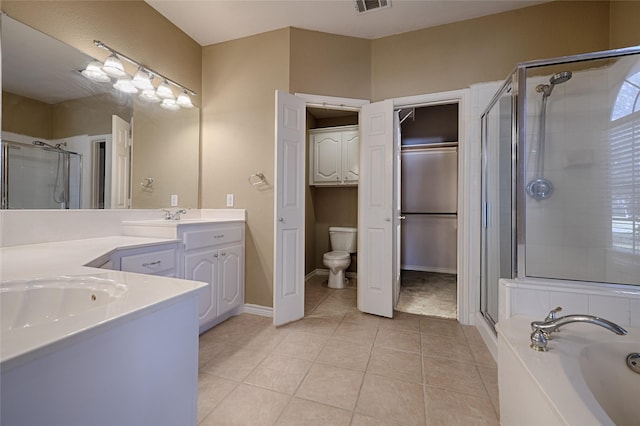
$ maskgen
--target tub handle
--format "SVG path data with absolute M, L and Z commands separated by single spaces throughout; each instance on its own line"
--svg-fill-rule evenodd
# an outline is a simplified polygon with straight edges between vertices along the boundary
M 551 310 L 545 319 L 545 321 L 552 321 L 558 318 L 556 314 L 562 311 L 562 307 L 559 306 L 552 310 Z

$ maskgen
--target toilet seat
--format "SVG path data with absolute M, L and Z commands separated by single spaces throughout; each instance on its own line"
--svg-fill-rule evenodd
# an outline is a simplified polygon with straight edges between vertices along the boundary
M 346 251 L 331 251 L 324 254 L 323 257 L 324 260 L 329 260 L 329 261 L 333 260 L 333 261 L 350 259 L 350 253 Z

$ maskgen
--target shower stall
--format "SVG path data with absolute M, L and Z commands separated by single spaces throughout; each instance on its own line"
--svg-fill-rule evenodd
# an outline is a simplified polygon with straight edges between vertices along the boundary
M 482 115 L 482 219 L 481 252 L 481 313 L 491 326 L 499 320 L 498 285 L 501 278 L 535 281 L 542 280 L 583 285 L 640 285 L 640 47 L 520 63 L 506 80 Z
M 81 155 L 65 149 L 64 143 L 53 143 L 36 140 L 29 143 L 21 143 L 4 139 L 0 144 L 1 150 L 1 198 L 2 209 L 67 209 L 80 207 L 81 181 Z

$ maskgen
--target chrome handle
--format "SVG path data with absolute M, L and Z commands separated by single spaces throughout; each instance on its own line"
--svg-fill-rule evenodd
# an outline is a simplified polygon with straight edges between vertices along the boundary
M 555 309 L 551 310 L 545 319 L 545 321 L 552 321 L 558 318 L 556 314 L 562 311 L 562 307 L 556 307 Z
M 217 253 L 213 255 L 214 258 L 218 258 L 218 253 Z
M 401 220 L 405 220 L 406 218 L 406 216 L 402 215 L 398 216 L 398 219 Z
M 143 267 L 148 267 L 157 265 L 161 264 L 161 260 L 157 260 L 157 261 L 145 263 L 142 264 Z
M 277 220 L 280 222 L 284 222 L 284 220 L 282 217 Z

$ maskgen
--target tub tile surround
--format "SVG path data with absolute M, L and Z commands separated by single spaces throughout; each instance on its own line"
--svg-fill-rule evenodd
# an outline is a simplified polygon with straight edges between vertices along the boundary
M 560 306 L 564 309 L 560 315 L 579 314 L 588 314 L 602 317 L 625 327 L 640 327 L 640 287 L 636 286 L 589 283 L 579 283 L 555 280 L 513 280 L 501 279 L 500 283 L 499 296 L 499 321 L 505 320 L 513 316 L 520 315 L 536 318 L 543 319 L 551 309 Z
M 334 290 L 322 285 L 323 277 L 314 277 L 306 283 L 307 314 L 302 320 L 275 328 L 270 318 L 244 314 L 233 317 L 200 336 L 200 388 L 198 406 L 199 425 L 240 424 L 290 425 L 294 424 L 361 425 L 498 424 L 497 366 L 474 326 L 461 326 L 457 321 L 396 312 L 393 320 L 361 313 L 355 306 L 356 289 Z

